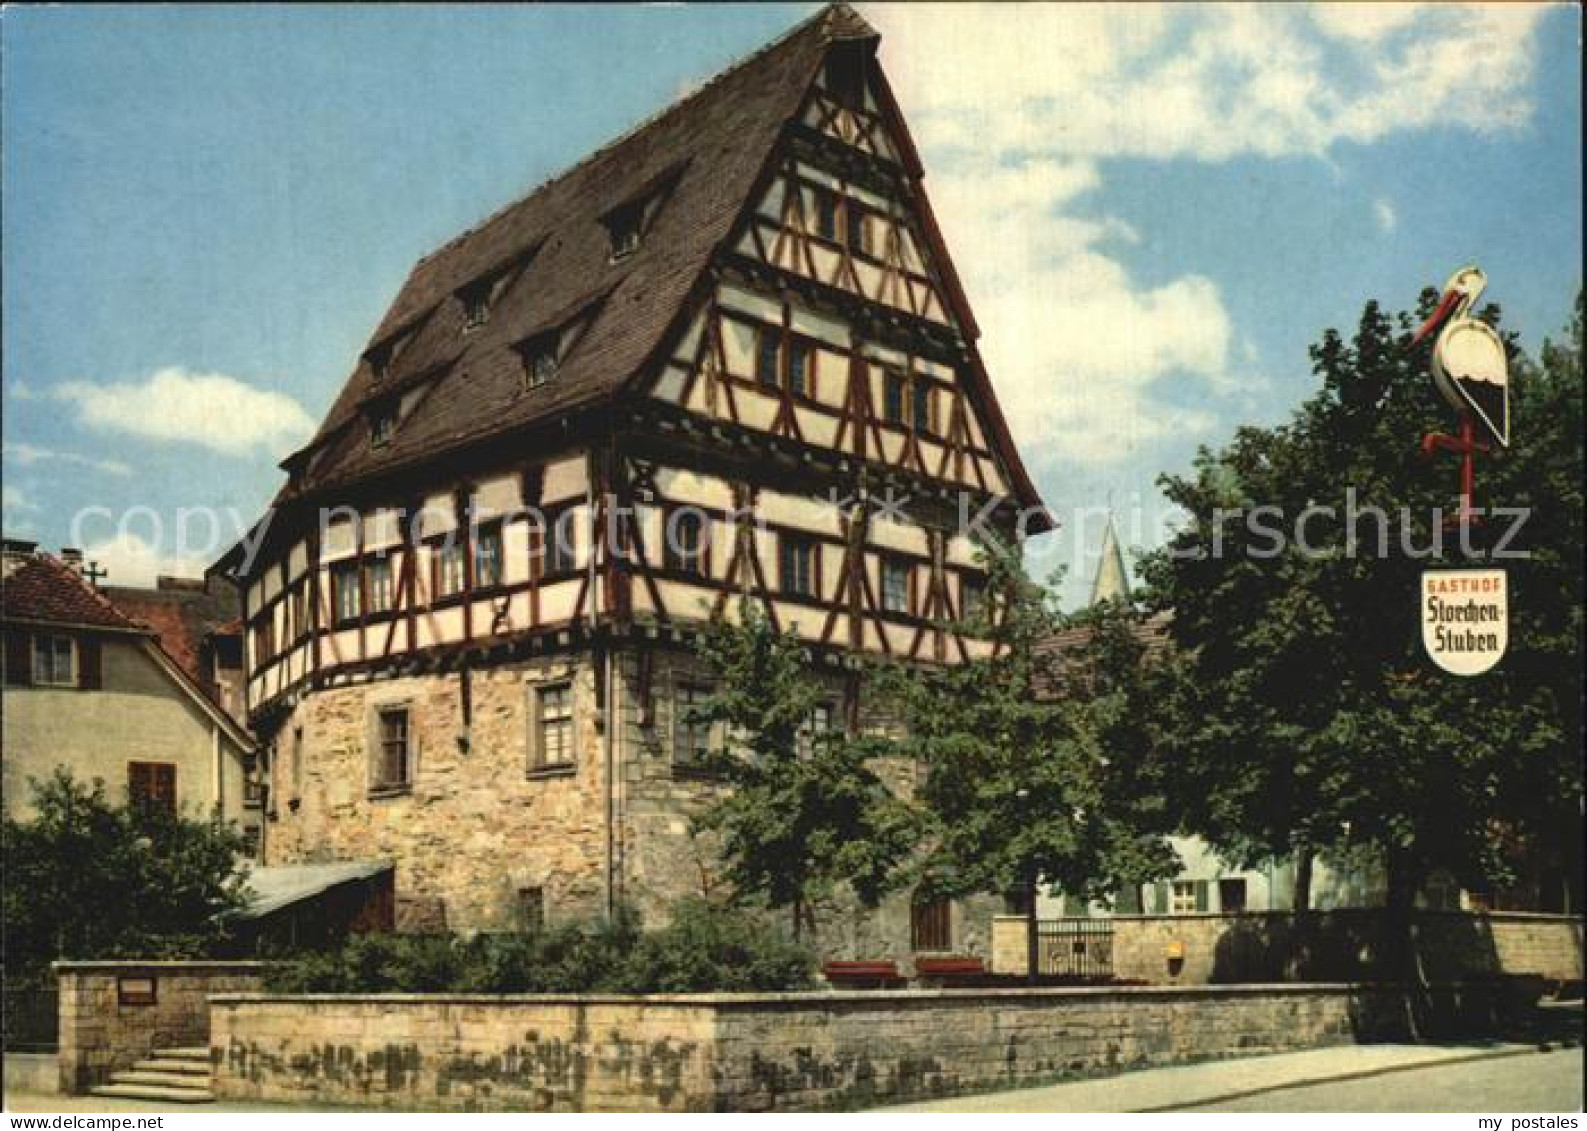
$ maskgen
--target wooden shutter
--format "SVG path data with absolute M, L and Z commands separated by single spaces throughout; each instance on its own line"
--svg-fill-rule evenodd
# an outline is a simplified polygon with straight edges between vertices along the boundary
M 1195 904 L 1196 911 L 1203 913 L 1209 911 L 1209 881 L 1196 881 L 1194 886 Z
M 102 642 L 94 638 L 85 637 L 77 640 L 78 688 L 88 690 L 95 690 L 102 687 Z
M 31 684 L 32 659 L 31 650 L 31 638 L 28 633 L 8 629 L 5 633 L 4 661 L 5 665 L 5 683 L 15 686 L 27 686 Z
M 1154 911 L 1159 914 L 1169 914 L 1172 910 L 1172 890 L 1169 882 L 1160 882 L 1155 885 L 1156 893 Z

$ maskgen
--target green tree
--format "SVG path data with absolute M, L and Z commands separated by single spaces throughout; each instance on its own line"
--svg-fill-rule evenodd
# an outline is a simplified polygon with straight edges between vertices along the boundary
M 1030 921 L 1028 970 L 1036 976 L 1035 893 L 1042 882 L 1085 898 L 1103 898 L 1169 873 L 1174 859 L 1162 835 L 1166 825 L 1160 789 L 1156 787 L 1152 714 L 1145 709 L 1151 677 L 1142 651 L 1138 612 L 1126 603 L 1109 604 L 1072 620 L 1059 611 L 1051 590 L 1030 580 L 1016 552 L 999 547 L 983 555 L 994 599 L 990 614 L 966 628 L 991 643 L 991 654 L 960 665 L 891 670 L 881 684 L 902 709 L 900 746 L 923 761 L 927 770 L 919 798 L 929 823 L 923 871 L 925 885 L 941 895 L 1024 892 Z
M 762 899 L 769 907 L 790 910 L 796 939 L 813 924 L 813 905 L 846 884 L 865 906 L 873 906 L 898 883 L 900 867 L 918 841 L 918 824 L 907 802 L 893 793 L 877 774 L 873 759 L 891 751 L 882 740 L 815 725 L 818 708 L 824 706 L 823 690 L 812 674 L 806 647 L 791 633 L 778 632 L 757 605 L 744 601 L 737 622 L 714 621 L 702 639 L 699 652 L 716 673 L 716 690 L 696 713 L 696 722 L 716 724 L 726 743 L 706 760 L 729 789 L 695 821 L 698 828 L 719 835 L 726 879 L 738 899 Z
M 184 819 L 154 807 L 111 805 L 102 781 L 82 785 L 62 768 L 47 780 L 32 782 L 34 815 L 25 821 L 6 816 L 3 822 L 3 894 L 5 961 L 8 979 L 43 978 L 52 960 L 124 957 L 190 957 L 211 954 L 227 939 L 227 918 L 241 906 L 246 892 L 236 864 L 245 843 L 239 833 L 221 822 Z
M 1183 676 L 1172 699 L 1176 798 L 1189 827 L 1236 861 L 1292 856 L 1302 863 L 1296 906 L 1307 906 L 1306 864 L 1314 854 L 1375 854 L 1386 866 L 1390 906 L 1403 910 L 1430 869 L 1447 869 L 1465 886 L 1479 888 L 1512 878 L 1499 831 L 1555 845 L 1579 870 L 1582 581 L 1582 319 L 1579 299 L 1569 347 L 1546 347 L 1540 366 L 1528 362 L 1505 336 L 1511 359 L 1514 445 L 1479 471 L 1476 505 L 1528 507 L 1526 522 L 1508 549 L 1531 555 L 1508 561 L 1512 618 L 1508 652 L 1495 671 L 1464 680 L 1434 670 L 1420 643 L 1419 575 L 1422 570 L 1466 563 L 1457 532 L 1441 528 L 1455 506 L 1457 471 L 1450 458 L 1426 459 L 1417 449 L 1424 432 L 1450 429 L 1453 416 L 1428 377 L 1428 347 L 1410 344 L 1418 319 L 1368 304 L 1351 341 L 1330 329 L 1310 352 L 1321 387 L 1284 425 L 1242 428 L 1221 452 L 1201 451 L 1191 476 L 1162 478 L 1165 494 L 1192 517 L 1185 530 L 1144 564 L 1154 604 L 1172 611 L 1172 634 Z M 1472 543 L 1479 554 L 1495 548 L 1511 521 L 1497 516 L 1475 528 Z M 1437 296 L 1427 291 L 1417 313 L 1426 316 Z M 1304 547 L 1296 542 L 1297 520 L 1307 516 Z M 1490 305 L 1480 315 L 1497 327 L 1500 311 Z

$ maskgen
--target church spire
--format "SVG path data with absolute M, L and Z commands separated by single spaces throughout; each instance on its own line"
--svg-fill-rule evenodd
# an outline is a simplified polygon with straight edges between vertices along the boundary
M 1093 584 L 1090 603 L 1094 605 L 1104 600 L 1127 596 L 1130 586 L 1123 555 L 1116 534 L 1111 512 L 1105 530 L 1100 560 Z

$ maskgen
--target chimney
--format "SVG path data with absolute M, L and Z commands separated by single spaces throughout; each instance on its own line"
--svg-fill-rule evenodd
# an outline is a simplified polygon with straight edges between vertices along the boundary
M 3 575 L 8 576 L 14 571 L 33 557 L 37 548 L 36 542 L 6 537 L 3 541 Z
M 72 547 L 63 547 L 60 552 L 60 560 L 75 574 L 81 576 L 83 567 L 83 555 L 80 549 Z

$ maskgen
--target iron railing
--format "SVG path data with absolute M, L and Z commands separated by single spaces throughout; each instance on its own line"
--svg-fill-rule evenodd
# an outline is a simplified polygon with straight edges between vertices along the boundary
M 1113 976 L 1113 922 L 1106 918 L 1065 918 L 1050 920 L 1038 920 L 1037 927 L 1039 971 L 1044 975 L 1083 978 L 1107 978 Z
M 36 984 L 8 985 L 0 991 L 0 1015 L 3 1019 L 3 1047 L 8 1052 L 54 1052 L 58 1046 L 59 1003 L 57 986 Z

